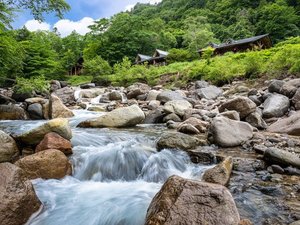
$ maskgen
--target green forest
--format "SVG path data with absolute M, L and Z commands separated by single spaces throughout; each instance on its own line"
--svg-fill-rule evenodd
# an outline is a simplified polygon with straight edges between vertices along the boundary
M 289 73 L 298 74 L 300 70 L 300 0 L 262 0 L 258 1 L 218 0 L 164 0 L 157 5 L 143 4 L 138 4 L 129 12 L 121 12 L 108 19 L 101 19 L 97 21 L 90 27 L 91 32 L 83 36 L 75 32 L 64 38 L 55 30 L 51 32 L 40 31 L 36 32 L 30 32 L 24 27 L 20 29 L 12 29 L 11 24 L 14 19 L 14 14 L 21 9 L 30 9 L 35 19 L 43 21 L 43 13 L 54 12 L 59 18 L 70 8 L 64 0 L 29 0 L 21 1 L 0 0 L 0 84 L 9 85 L 15 79 L 21 88 L 23 83 L 40 85 L 43 81 L 52 79 L 67 80 L 72 84 L 79 84 L 93 80 L 101 84 L 108 83 L 126 85 L 136 81 L 143 81 L 153 84 L 160 81 L 160 76 L 170 74 L 169 81 L 176 81 L 179 85 L 189 80 L 205 78 L 216 83 L 228 82 L 235 77 L 256 77 L 263 74 L 278 75 Z M 210 42 L 220 43 L 228 39 L 240 39 L 261 34 L 269 34 L 275 47 L 268 50 L 234 54 L 228 53 L 223 56 L 211 58 L 211 54 L 205 54 L 201 60 L 196 50 L 206 47 Z M 138 53 L 149 55 L 157 48 L 169 51 L 168 66 L 158 67 L 143 65 L 131 65 Z M 69 77 L 69 72 L 82 56 L 84 60 L 84 75 Z

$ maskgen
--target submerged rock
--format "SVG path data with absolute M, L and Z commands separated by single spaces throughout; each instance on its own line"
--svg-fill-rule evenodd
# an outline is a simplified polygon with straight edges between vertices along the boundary
M 233 161 L 231 157 L 227 157 L 226 159 L 214 167 L 205 171 L 203 175 L 202 180 L 206 182 L 218 184 L 225 186 L 228 185 L 233 166 Z
M 222 104 L 219 108 L 219 112 L 223 112 L 227 110 L 234 110 L 238 112 L 240 116 L 241 119 L 245 118 L 248 115 L 256 110 L 256 105 L 253 101 L 246 97 L 243 97 L 239 96 Z
M 69 140 L 72 138 L 72 132 L 69 123 L 67 119 L 59 118 L 48 121 L 47 123 L 46 123 L 42 125 L 16 137 L 17 140 L 24 144 L 31 145 L 35 145 L 41 142 L 46 134 L 51 133 L 49 132 L 54 132 L 66 139 Z
M 204 144 L 204 142 L 197 138 L 189 135 L 177 132 L 175 133 L 170 133 L 172 132 L 168 133 L 164 133 L 159 139 L 157 143 L 157 148 L 158 150 L 167 149 L 177 149 L 188 150 L 193 149 Z
M 176 176 L 171 176 L 165 183 L 158 194 L 155 196 L 150 205 L 147 212 L 146 221 L 145 225 L 166 225 L 181 224 L 214 225 L 236 225 L 239 223 L 240 219 L 235 203 L 229 191 L 224 186 L 186 179 Z
M 8 163 L 0 163 L 0 218 L 1 224 L 6 225 L 21 225 L 25 224 L 32 214 L 36 212 L 39 208 L 41 204 L 35 193 L 35 192 L 30 180 L 28 180 L 24 173 L 20 168 L 15 165 Z
M 46 134 L 44 138 L 37 146 L 35 150 L 37 152 L 43 151 L 49 149 L 56 149 L 61 151 L 65 154 L 67 155 L 72 154 L 72 146 L 70 141 L 62 137 L 58 134 L 53 132 Z
M 233 147 L 241 145 L 244 142 L 252 138 L 253 136 L 253 130 L 251 126 L 247 123 L 233 120 L 231 120 L 225 117 L 219 116 L 220 117 L 215 117 L 212 121 L 210 129 L 210 133 L 212 137 L 214 143 L 222 147 Z
M 14 157 L 18 155 L 19 151 L 15 141 L 11 136 L 0 130 L 0 163 L 5 162 L 11 162 Z
M 41 178 L 46 179 L 61 179 L 67 175 L 71 175 L 72 171 L 72 167 L 68 159 L 61 151 L 53 149 L 47 149 L 49 150 L 42 151 L 25 157 L 17 161 L 15 164 L 21 168 L 25 173 L 28 178 L 33 179 Z
M 143 111 L 136 105 L 132 105 L 132 106 L 121 108 L 116 109 L 98 118 L 93 120 L 89 120 L 82 122 L 77 126 L 80 127 L 93 128 L 112 127 L 118 127 L 116 128 L 125 127 L 132 127 L 138 124 L 142 123 L 145 118 L 145 115 Z
M 14 105 L 0 105 L 0 120 L 24 120 L 28 119 L 28 116 L 25 110 L 22 108 L 18 106 Z

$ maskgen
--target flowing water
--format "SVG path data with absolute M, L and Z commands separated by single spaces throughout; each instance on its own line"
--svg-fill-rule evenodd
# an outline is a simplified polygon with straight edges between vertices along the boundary
M 193 164 L 187 154 L 181 151 L 164 150 L 160 152 L 156 152 L 155 143 L 164 128 L 160 126 L 139 126 L 133 129 L 91 129 L 75 128 L 78 123 L 88 118 L 99 117 L 99 113 L 90 112 L 82 110 L 75 112 L 75 117 L 70 120 L 73 133 L 72 144 L 74 153 L 70 158 L 73 165 L 73 175 L 60 180 L 46 180 L 38 179 L 33 181 L 36 192 L 44 206 L 39 213 L 29 220 L 28 225 L 140 225 L 144 224 L 147 209 L 153 197 L 159 190 L 168 177 L 175 174 L 186 178 L 201 179 L 201 175 L 208 166 Z M 11 133 L 21 133 L 43 123 L 45 121 L 4 121 L 0 123 L 0 128 Z

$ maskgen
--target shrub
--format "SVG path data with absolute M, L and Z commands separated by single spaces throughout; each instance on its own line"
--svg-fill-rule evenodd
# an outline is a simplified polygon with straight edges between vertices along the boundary
M 192 54 L 190 51 L 183 49 L 171 49 L 169 52 L 169 54 L 166 59 L 169 65 L 170 64 L 176 62 L 182 62 L 191 61 L 198 57 L 199 57 L 199 55 L 195 53 L 196 54 Z
M 96 58 L 90 59 L 86 59 L 84 62 L 84 74 L 92 76 L 107 75 L 112 73 L 112 69 L 108 62 L 99 56 L 94 57 Z
M 16 84 L 14 86 L 14 90 L 15 92 L 20 94 L 27 93 L 32 93 L 33 91 L 41 93 L 46 93 L 49 91 L 50 85 L 48 81 L 47 82 L 44 76 L 39 76 L 37 77 L 32 77 L 28 79 L 20 77 L 19 76 L 16 80 Z

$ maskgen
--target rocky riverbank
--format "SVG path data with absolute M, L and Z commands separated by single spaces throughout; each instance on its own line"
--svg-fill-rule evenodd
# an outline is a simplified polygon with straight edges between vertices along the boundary
M 49 98 L 42 96 L 31 96 L 19 103 L 10 91 L 1 91 L 0 100 L 0 120 L 53 119 L 33 129 L 21 134 L 9 134 L 1 131 L 0 136 L 1 141 L 0 152 L 1 188 L 0 203 L 6 195 L 10 196 L 0 208 L 0 219 L 11 218 L 7 224 L 23 224 L 38 207 L 40 203 L 36 199 L 32 187 L 26 189 L 31 191 L 27 193 L 21 191 L 23 195 L 10 191 L 14 184 L 7 181 L 15 179 L 28 185 L 29 179 L 59 179 L 72 174 L 72 166 L 67 157 L 73 152 L 71 142 L 72 132 L 67 118 L 74 116 L 72 109 L 78 109 L 99 112 L 99 116 L 79 122 L 78 127 L 86 129 L 95 128 L 127 128 L 142 124 L 164 124 L 168 129 L 162 133 L 156 142 L 157 152 L 164 149 L 185 151 L 194 164 L 218 164 L 204 172 L 201 180 L 192 180 L 173 176 L 167 180 L 148 208 L 146 224 L 194 224 L 298 224 L 300 219 L 300 137 L 300 79 L 288 79 L 284 80 L 270 80 L 257 84 L 249 84 L 249 82 L 237 82 L 221 87 L 216 87 L 204 81 L 199 81 L 190 84 L 184 89 L 165 90 L 162 86 L 151 87 L 145 84 L 137 83 L 129 87 L 97 87 L 93 84 L 88 84 L 79 88 L 65 87 L 58 82 L 52 82 L 52 93 Z M 14 214 L 18 209 L 23 217 L 16 219 Z M 8 210 L 11 204 L 19 206 L 17 210 Z M 28 201 L 35 201 L 31 208 L 27 206 Z M 16 177 L 15 173 L 23 173 Z

